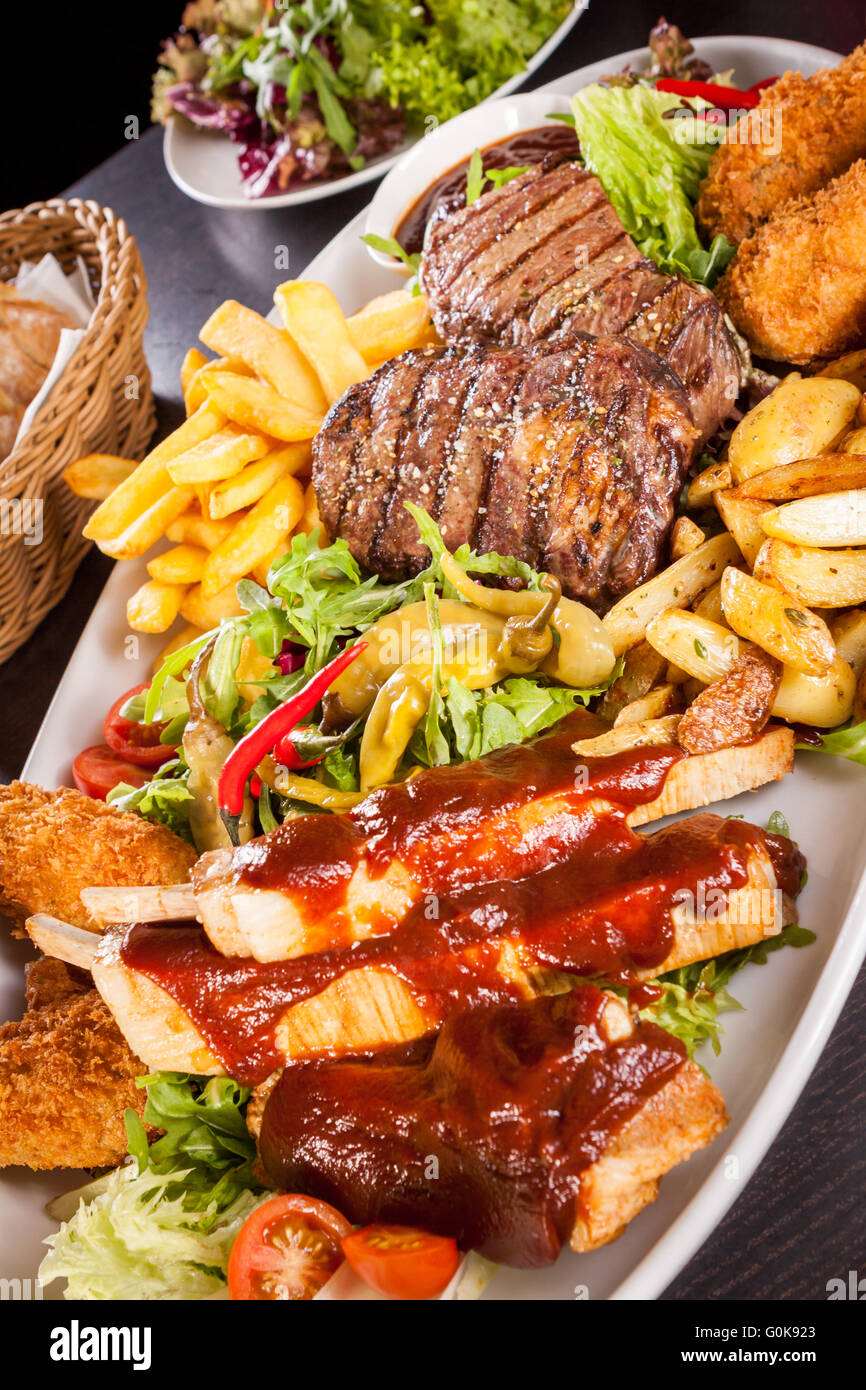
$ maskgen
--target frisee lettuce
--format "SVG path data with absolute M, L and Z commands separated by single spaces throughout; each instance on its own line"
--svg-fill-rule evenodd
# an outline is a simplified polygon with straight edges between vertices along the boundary
M 163 1072 L 139 1078 L 137 1084 L 147 1089 L 144 1122 L 165 1132 L 149 1145 L 145 1129 L 135 1110 L 126 1111 L 130 1159 L 126 1164 L 59 1202 L 54 1209 L 64 1220 L 59 1231 L 45 1242 L 51 1247 L 39 1270 L 42 1283 L 65 1277 L 68 1299 L 202 1299 L 223 1291 L 229 1252 L 242 1223 L 266 1195 L 251 1173 L 256 1149 L 246 1127 L 245 1110 L 250 1091 L 228 1078 Z
M 577 92 L 572 101 L 575 126 L 585 166 L 598 176 L 622 223 L 642 251 L 664 270 L 712 286 L 735 251 L 723 235 L 716 236 L 708 250 L 700 243 L 692 209 L 715 146 L 706 141 L 706 131 L 679 99 L 644 84 L 609 87 L 594 83 Z M 684 116 L 665 119 L 665 113 L 682 106 Z
M 698 962 L 661 976 L 651 983 L 662 989 L 662 995 L 641 1011 L 640 1016 L 659 1024 L 683 1042 L 690 1058 L 704 1042 L 710 1042 L 715 1055 L 720 1053 L 722 1029 L 718 1015 L 743 1008 L 727 988 L 732 977 L 748 964 L 766 964 L 769 955 L 787 946 L 801 948 L 814 942 L 816 934 L 796 924 L 790 924 L 777 935 L 748 947 L 726 953 L 707 962 Z

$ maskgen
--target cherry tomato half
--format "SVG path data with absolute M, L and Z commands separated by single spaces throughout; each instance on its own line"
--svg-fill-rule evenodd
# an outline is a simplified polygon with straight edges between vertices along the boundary
M 342 1242 L 343 1253 L 355 1273 L 372 1288 L 390 1298 L 409 1300 L 420 1300 L 435 1297 L 445 1289 L 459 1267 L 459 1253 L 454 1239 L 434 1235 L 418 1228 L 378 1224 L 361 1228 L 352 1232 Z
M 150 688 L 148 683 L 143 683 L 129 690 L 117 699 L 111 707 L 103 723 L 103 736 L 107 745 L 122 758 L 143 767 L 156 768 L 174 756 L 176 750 L 174 746 L 160 742 L 160 736 L 166 725 L 162 723 L 144 724 L 124 718 L 120 712 L 129 699 Z
M 125 761 L 106 745 L 95 745 L 82 750 L 75 759 L 73 765 L 73 777 L 76 787 L 85 794 L 104 801 L 109 793 L 118 783 L 124 782 L 140 788 L 149 780 L 148 773 L 141 767 Z
M 228 1266 L 228 1284 L 232 1300 L 309 1300 L 321 1289 L 342 1262 L 341 1241 L 351 1232 L 351 1226 L 336 1209 L 324 1202 L 301 1195 L 282 1194 L 264 1203 L 249 1216 L 240 1231 L 232 1249 Z

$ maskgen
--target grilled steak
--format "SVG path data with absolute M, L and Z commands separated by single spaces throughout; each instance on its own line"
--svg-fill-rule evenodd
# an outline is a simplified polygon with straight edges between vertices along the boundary
M 343 537 L 363 566 L 391 580 L 419 571 L 430 559 L 404 502 L 417 502 L 437 520 L 450 549 L 467 542 L 478 551 L 512 555 L 558 576 L 566 594 L 602 608 L 655 572 L 697 437 L 680 379 L 655 355 L 625 339 L 575 334 L 568 344 L 505 349 L 451 347 L 416 350 L 385 364 L 368 379 L 351 388 L 331 410 L 313 444 L 313 479 L 323 522 L 331 537 Z
M 449 343 L 492 342 L 513 346 L 540 340 L 569 341 L 576 333 L 623 334 L 653 350 L 669 362 L 687 389 L 693 416 L 704 439 L 729 415 L 739 390 L 739 361 L 717 301 L 709 291 L 667 275 L 642 256 L 622 226 L 597 177 L 570 161 L 551 168 L 540 165 L 458 211 L 432 219 L 420 271 L 438 333 Z

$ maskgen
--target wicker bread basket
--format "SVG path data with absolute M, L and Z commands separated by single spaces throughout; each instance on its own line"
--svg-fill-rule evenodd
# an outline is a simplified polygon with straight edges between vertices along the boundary
M 23 260 L 36 261 L 50 251 L 68 273 L 80 257 L 87 269 L 96 305 L 81 343 L 27 433 L 0 467 L 0 658 L 5 663 L 67 591 L 76 568 L 89 544 L 80 533 L 92 504 L 71 494 L 60 474 L 74 460 L 93 451 L 140 459 L 154 429 L 155 415 L 150 378 L 143 351 L 143 333 L 148 315 L 145 276 L 137 246 L 122 220 L 92 201 L 54 199 L 0 215 L 0 280 L 11 281 Z M 39 499 L 42 505 L 42 541 L 37 544 L 9 520 Z

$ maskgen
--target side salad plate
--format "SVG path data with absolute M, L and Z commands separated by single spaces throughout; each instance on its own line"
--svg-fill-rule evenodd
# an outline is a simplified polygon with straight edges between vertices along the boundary
M 273 191 L 262 197 L 252 197 L 245 191 L 238 159 L 238 147 L 223 132 L 200 128 L 181 115 L 172 115 L 166 124 L 163 149 L 166 169 L 176 186 L 193 199 L 206 205 L 234 210 L 270 209 L 297 206 L 355 188 L 382 177 L 406 150 L 415 146 L 422 135 L 410 134 L 393 153 L 372 157 L 359 169 L 283 192 Z M 567 15 L 519 71 L 495 89 L 485 100 L 506 96 L 531 78 L 568 35 L 588 6 L 590 0 L 575 0 Z

